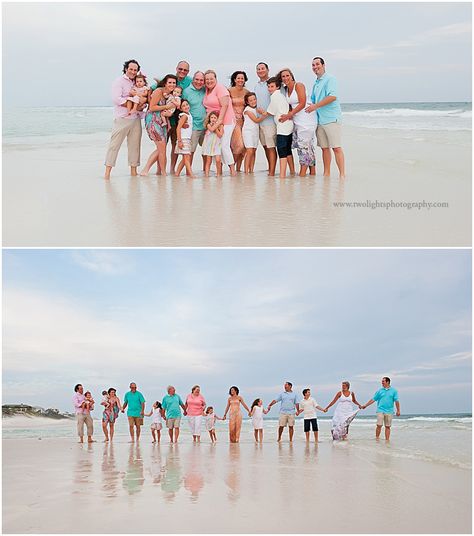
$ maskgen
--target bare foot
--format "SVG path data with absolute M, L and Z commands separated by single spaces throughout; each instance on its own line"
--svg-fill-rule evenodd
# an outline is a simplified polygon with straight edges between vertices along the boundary
M 148 176 L 148 172 L 142 171 L 138 174 L 141 176 L 146 177 Z

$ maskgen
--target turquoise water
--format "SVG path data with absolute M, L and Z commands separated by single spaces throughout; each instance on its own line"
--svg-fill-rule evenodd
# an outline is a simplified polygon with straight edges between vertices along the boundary
M 103 138 L 103 134 L 109 134 L 112 120 L 112 107 L 20 107 L 3 110 L 3 129 L 4 145 L 29 144 L 35 145 L 55 141 L 84 143 Z M 407 131 L 429 130 L 434 131 L 470 131 L 472 124 L 472 103 L 459 102 L 457 103 L 389 103 L 343 104 L 343 120 L 345 124 L 367 128 L 386 128 Z

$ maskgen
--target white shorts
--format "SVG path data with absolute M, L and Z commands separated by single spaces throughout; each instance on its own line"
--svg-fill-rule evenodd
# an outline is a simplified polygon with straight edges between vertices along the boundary
M 242 133 L 243 137 L 243 141 L 245 148 L 256 148 L 258 147 L 259 137 L 259 131 L 251 130 L 243 130 Z
M 188 420 L 190 428 L 192 435 L 200 436 L 201 434 L 201 430 L 202 416 L 198 415 L 200 416 L 188 416 Z

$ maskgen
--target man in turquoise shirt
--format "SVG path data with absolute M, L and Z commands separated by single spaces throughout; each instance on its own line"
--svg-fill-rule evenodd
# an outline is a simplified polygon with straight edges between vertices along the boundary
M 203 104 L 203 100 L 205 95 L 204 81 L 204 73 L 198 70 L 194 75 L 191 84 L 183 90 L 183 98 L 189 102 L 191 115 L 193 120 L 193 128 L 191 140 L 191 164 L 198 145 L 202 146 L 205 131 L 204 124 L 204 120 L 206 116 L 206 110 Z M 204 156 L 203 158 L 203 170 L 204 168 Z
M 385 427 L 385 439 L 389 441 L 394 407 L 394 403 L 396 407 L 396 416 L 400 416 L 400 404 L 397 390 L 390 386 L 390 377 L 382 377 L 382 388 L 375 393 L 372 399 L 368 401 L 365 405 L 361 406 L 361 409 L 364 409 L 375 402 L 377 402 L 377 414 L 376 439 L 379 439 L 383 424 Z
M 331 149 L 333 150 L 340 177 L 345 178 L 345 165 L 344 154 L 341 145 L 341 118 L 342 114 L 338 96 L 337 82 L 334 76 L 327 74 L 325 70 L 325 63 L 323 59 L 319 57 L 315 57 L 312 62 L 312 68 L 317 77 L 312 90 L 311 101 L 313 103 L 304 110 L 308 113 L 315 111 L 317 116 L 318 124 L 316 131 L 317 143 L 322 149 L 324 176 L 330 176 L 331 154 Z
M 140 435 L 141 427 L 143 423 L 145 400 L 142 394 L 138 392 L 136 384 L 132 382 L 130 385 L 130 391 L 125 394 L 122 414 L 128 406 L 127 416 L 129 423 L 129 429 L 132 443 L 134 441 L 134 428 L 136 428 L 136 437 L 138 442 Z
M 169 433 L 171 443 L 177 443 L 179 435 L 179 433 L 181 414 L 180 406 L 182 407 L 184 415 L 186 415 L 185 405 L 179 395 L 176 394 L 175 387 L 170 385 L 167 390 L 168 394 L 162 399 L 162 408 L 165 413 L 166 423 Z M 173 436 L 173 429 L 174 431 L 174 439 Z

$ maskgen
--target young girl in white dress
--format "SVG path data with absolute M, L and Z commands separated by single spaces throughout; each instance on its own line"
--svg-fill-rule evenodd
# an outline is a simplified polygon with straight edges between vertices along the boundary
M 268 413 L 269 410 L 263 409 L 263 400 L 259 398 L 253 401 L 249 415 L 253 418 L 252 419 L 254 430 L 255 441 L 262 443 L 263 441 L 263 415 Z
M 208 406 L 204 414 L 205 418 L 206 428 L 210 434 L 211 444 L 217 441 L 215 428 L 215 424 L 216 420 L 224 420 L 215 414 L 212 406 Z
M 152 410 L 148 413 L 143 414 L 146 416 L 152 416 L 151 431 L 153 440 L 152 443 L 160 442 L 161 436 L 161 430 L 163 425 L 162 422 L 162 406 L 160 402 L 156 401 L 152 406 Z
M 245 95 L 244 100 L 246 106 L 243 113 L 244 121 L 242 132 L 244 145 L 246 149 L 245 160 L 245 174 L 253 173 L 256 155 L 259 139 L 259 123 L 268 116 L 264 115 L 257 116 L 257 102 L 256 93 L 250 92 Z
M 207 115 L 204 121 L 205 133 L 202 148 L 202 154 L 205 160 L 205 167 L 204 171 L 206 177 L 209 177 L 210 169 L 213 157 L 215 158 L 217 176 L 222 176 L 221 144 L 221 140 L 224 133 L 223 125 L 217 125 L 218 117 L 218 113 L 213 111 Z

